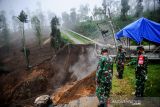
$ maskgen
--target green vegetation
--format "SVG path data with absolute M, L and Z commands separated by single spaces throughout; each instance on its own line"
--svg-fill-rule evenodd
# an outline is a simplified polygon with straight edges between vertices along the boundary
M 135 90 L 135 66 L 133 65 L 131 66 L 125 66 L 124 75 L 124 79 L 122 80 L 117 79 L 115 75 L 113 78 L 112 87 L 112 93 L 119 94 L 123 94 L 128 95 L 130 96 Z M 145 96 L 148 97 L 160 97 L 160 93 L 159 92 L 160 88 L 159 79 L 160 81 L 159 71 L 160 67 L 159 64 L 151 63 L 149 63 L 148 66 L 148 78 L 146 82 L 145 89 Z M 116 66 L 114 63 L 114 76 L 116 73 Z M 125 89 L 125 93 L 124 91 Z
M 53 17 L 50 23 L 51 25 L 51 42 L 50 40 L 51 44 L 51 48 L 52 46 L 55 50 L 55 51 L 59 50 L 62 44 L 61 38 L 61 34 L 59 28 L 58 30 L 59 20 L 56 16 L 54 17 Z
M 17 18 L 19 19 L 19 20 L 22 24 L 22 35 L 23 39 L 22 37 L 23 49 L 21 50 L 24 50 L 24 54 L 27 66 L 28 67 L 29 66 L 29 62 L 27 53 L 29 53 L 26 51 L 30 49 L 26 48 L 26 44 L 25 35 L 25 30 L 24 26 L 25 28 L 24 24 L 27 23 L 28 23 L 28 15 L 22 10 Z
M 150 44 L 151 45 L 155 44 L 155 43 L 145 40 L 144 39 L 141 43 L 141 45 L 148 46 Z M 131 40 L 131 45 L 137 45 L 137 43 L 135 41 Z
M 63 40 L 63 41 L 65 44 L 69 43 L 73 44 L 75 42 L 71 40 L 67 35 L 62 32 L 61 31 L 61 36 Z
M 31 22 L 32 26 L 35 31 L 35 36 L 37 37 L 39 46 L 41 47 L 42 39 L 41 41 L 42 36 L 41 29 L 41 25 L 40 21 L 37 16 L 33 16 L 35 17 L 32 17 Z
M 112 89 L 111 94 L 112 92 L 111 96 L 116 97 L 120 95 L 121 97 L 125 96 L 123 97 L 127 96 L 129 97 L 131 96 L 135 96 L 131 94 L 133 93 L 131 92 L 134 92 L 134 70 L 133 68 L 127 69 L 125 69 L 124 76 L 123 80 L 122 78 L 121 80 L 116 77 L 117 74 L 116 65 L 115 63 L 113 67 L 114 71 L 113 69 L 114 73 L 113 73 L 114 75 L 112 81 Z
M 81 34 L 82 34 L 93 39 L 96 38 L 96 37 L 99 32 L 99 29 L 98 31 L 97 26 L 95 22 L 87 21 L 85 22 L 83 22 L 76 24 L 74 29 L 73 30 L 80 33 Z
M 113 23 L 113 27 L 115 31 L 116 32 L 117 32 L 124 27 L 129 24 L 138 19 L 142 17 L 144 17 L 157 22 L 160 22 L 160 3 L 158 0 L 156 1 L 149 1 L 149 0 L 144 2 L 143 0 L 136 0 L 134 7 L 129 5 L 129 2 L 131 1 L 125 0 L 120 0 L 120 3 L 121 9 L 118 14 L 117 12 L 114 13 L 111 7 L 113 6 L 117 7 L 113 4 L 117 4 L 117 1 L 109 0 L 102 0 L 102 5 L 100 6 L 95 6 L 92 11 L 88 9 L 87 5 L 81 6 L 80 6 L 78 12 L 75 8 L 71 8 L 70 13 L 69 15 L 67 12 L 62 13 L 63 26 L 73 30 L 79 33 L 91 38 L 92 39 L 98 38 L 100 35 L 105 36 L 103 35 L 107 36 L 112 34 L 111 26 L 109 22 L 111 19 Z M 145 40 L 140 44 L 144 45 L 149 45 L 149 42 Z M 131 40 L 131 45 L 135 45 L 138 44 Z M 154 5 L 152 9 L 150 5 L 153 3 L 158 5 Z M 89 13 L 88 15 L 89 11 L 91 11 L 92 15 L 90 18 Z M 144 11 L 144 6 L 147 9 L 145 10 Z M 105 31 L 109 31 L 105 33 L 102 32 Z M 110 13 L 109 11 L 108 9 L 110 9 Z M 150 44 L 154 44 L 156 43 L 152 43 Z M 117 9 L 119 8 L 118 6 Z
M 160 8 L 154 11 L 147 11 L 143 13 L 143 16 L 149 19 L 157 22 L 160 23 Z
M 89 44 L 91 42 L 85 39 L 86 38 L 81 37 L 78 35 L 70 31 L 66 31 L 75 38 L 82 42 L 86 44 Z
M 124 27 L 129 24 L 133 22 L 135 19 L 134 17 L 127 15 L 129 16 L 125 16 L 126 18 L 126 20 L 121 20 L 121 16 L 117 17 L 113 17 L 112 19 L 114 23 L 116 30 L 115 28 L 116 32 L 117 32 Z
M 146 91 L 145 92 L 146 96 L 155 97 L 160 97 L 160 91 L 159 93 L 160 87 L 160 82 L 159 84 L 160 78 L 159 73 L 160 65 L 159 67 L 160 64 L 154 64 L 156 63 L 152 64 L 149 64 L 148 69 L 148 79 L 146 83 Z

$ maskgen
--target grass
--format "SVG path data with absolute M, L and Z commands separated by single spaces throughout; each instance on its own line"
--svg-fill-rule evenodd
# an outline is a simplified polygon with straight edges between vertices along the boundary
M 146 83 L 146 88 L 145 95 L 151 97 L 160 97 L 160 91 L 159 93 L 160 89 L 160 64 L 156 64 L 153 63 L 149 64 L 148 69 L 148 79 Z
M 112 89 L 111 94 L 112 92 L 111 96 L 117 98 L 118 95 L 118 97 L 122 97 L 126 98 L 124 97 L 129 97 L 133 96 L 132 93 L 134 90 L 134 83 L 129 80 L 132 80 L 133 79 L 134 75 L 134 72 L 128 72 L 128 69 L 125 69 L 124 73 L 124 77 L 123 79 L 119 79 L 116 77 L 117 73 L 116 66 L 115 63 L 113 67 L 114 73 L 114 75 L 112 81 Z M 132 78 L 130 78 L 131 76 Z
M 112 92 L 111 96 L 112 96 L 116 97 L 117 95 L 130 97 L 133 96 L 135 96 L 131 93 L 135 91 L 135 65 L 131 66 L 125 66 L 124 73 L 124 78 L 121 80 L 116 78 L 115 73 L 116 75 L 116 66 L 114 63 L 114 74 L 112 84 Z M 159 84 L 160 78 L 160 64 L 154 63 L 149 63 L 148 66 L 148 78 L 145 85 L 145 91 L 144 93 L 145 97 L 160 97 L 160 82 Z
M 91 42 L 82 37 L 70 31 L 67 31 L 70 35 L 82 42 L 86 44 L 89 44 Z
M 160 82 L 159 84 L 160 78 L 160 64 L 154 63 L 149 63 L 148 66 L 148 78 L 145 85 L 145 91 L 144 93 L 146 94 L 143 94 L 147 97 L 160 97 Z M 124 75 L 124 80 L 128 81 L 129 84 L 132 89 L 133 87 L 134 92 L 135 90 L 135 66 L 125 66 Z M 116 69 L 115 65 L 114 64 L 114 69 Z M 119 82 L 115 83 L 113 84 L 119 84 L 117 83 Z M 116 82 L 115 80 L 112 82 Z M 117 88 L 116 90 L 118 90 Z
M 61 36 L 63 39 L 65 43 L 69 43 L 74 44 L 74 41 L 72 40 L 67 36 L 66 37 L 66 33 L 65 35 L 62 31 L 61 34 Z
M 145 90 L 144 94 L 145 93 L 144 95 L 147 97 L 160 97 L 160 91 L 159 93 L 160 89 L 160 82 L 159 84 L 160 80 L 160 71 L 159 73 L 160 68 L 160 64 L 154 63 L 149 63 L 148 66 L 148 78 L 145 84 Z M 128 79 L 132 85 L 133 87 L 135 83 L 135 71 L 134 73 L 135 69 L 135 66 L 129 66 L 128 68 L 128 65 L 125 69 L 125 71 L 124 76 L 128 78 Z

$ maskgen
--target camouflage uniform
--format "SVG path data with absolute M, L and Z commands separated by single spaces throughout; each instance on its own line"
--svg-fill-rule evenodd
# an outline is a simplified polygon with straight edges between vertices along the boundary
M 109 97 L 110 92 L 112 84 L 113 67 L 112 58 L 108 56 L 101 56 L 101 57 L 98 64 L 96 75 L 96 86 L 97 84 L 96 90 L 96 94 L 98 98 L 98 99 L 100 102 L 104 102 L 107 101 L 107 100 Z
M 138 97 L 143 97 L 143 95 L 145 87 L 145 83 L 147 78 L 146 79 L 147 75 L 147 70 L 148 58 L 144 55 L 142 54 L 144 53 L 139 52 L 138 55 L 137 59 L 135 59 L 129 63 L 130 65 L 135 64 L 136 64 L 135 72 L 136 84 L 136 89 L 135 96 Z M 138 47 L 137 48 L 138 51 L 141 49 L 145 50 L 144 49 L 142 46 L 140 46 Z
M 118 46 L 118 52 L 116 58 L 116 65 L 118 74 L 118 78 L 122 79 L 123 77 L 124 66 L 125 58 L 125 52 L 126 51 L 122 50 L 122 46 L 120 46 L 122 45 Z

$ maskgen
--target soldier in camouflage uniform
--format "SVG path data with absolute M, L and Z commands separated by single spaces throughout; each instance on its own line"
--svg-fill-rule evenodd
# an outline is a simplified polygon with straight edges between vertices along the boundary
M 136 64 L 135 72 L 136 84 L 136 89 L 135 96 L 138 97 L 143 97 L 145 87 L 145 83 L 147 78 L 147 70 L 148 58 L 143 54 L 144 52 L 144 47 L 142 46 L 138 46 L 137 49 L 138 56 L 136 60 L 131 61 L 128 65 Z
M 105 104 L 108 100 L 112 84 L 113 67 L 112 58 L 108 56 L 108 50 L 106 48 L 102 48 L 101 53 L 102 55 L 99 61 L 96 74 L 96 94 L 100 103 L 99 107 L 100 106 L 104 105 L 102 104 L 107 105 Z
M 118 51 L 115 62 L 116 62 L 117 71 L 118 75 L 118 78 L 121 79 L 123 78 L 124 65 L 125 59 L 125 52 L 122 48 L 122 45 L 119 45 L 118 47 Z

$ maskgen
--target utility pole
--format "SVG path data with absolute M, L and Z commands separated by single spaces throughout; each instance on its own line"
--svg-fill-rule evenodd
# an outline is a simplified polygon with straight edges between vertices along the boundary
M 111 15 L 110 10 L 108 7 L 109 20 L 109 21 L 112 31 L 114 41 L 116 50 L 117 48 L 117 41 L 115 37 L 115 32 L 113 24 Z

